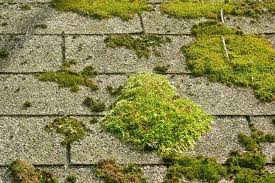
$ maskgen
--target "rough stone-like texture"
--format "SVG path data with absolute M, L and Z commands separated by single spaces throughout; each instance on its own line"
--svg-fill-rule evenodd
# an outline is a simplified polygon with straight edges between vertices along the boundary
M 252 90 L 248 88 L 237 87 L 233 86 L 230 87 L 219 83 L 210 82 L 204 77 L 196 77 L 185 75 L 175 75 L 171 81 L 178 89 L 178 91 L 181 95 L 189 98 L 200 105 L 209 113 L 213 115 L 260 115 L 275 114 L 275 102 L 263 103 L 256 99 L 254 95 Z
M 62 62 L 62 49 L 61 51 L 62 38 L 59 36 L 32 36 L 28 37 L 24 36 L 0 36 L 0 48 L 3 47 L 9 49 L 9 57 L 5 59 L 0 60 L 0 72 L 37 72 L 48 71 L 52 70 L 52 71 L 56 70 L 61 66 Z
M 229 153 L 233 150 L 244 150 L 241 146 L 238 141 L 238 135 L 242 132 L 246 134 L 249 134 L 250 132 L 247 120 L 245 118 L 241 117 L 227 117 L 225 118 L 218 118 L 214 120 L 212 127 L 212 129 L 204 135 L 202 137 L 197 143 L 194 149 L 192 154 L 199 155 L 216 158 L 219 162 L 224 163 L 228 159 L 229 155 Z
M 239 17 L 241 16 L 236 17 L 230 16 L 232 17 L 226 17 L 226 24 L 236 27 L 240 27 L 243 32 L 249 34 L 268 33 L 275 33 L 275 16 L 270 14 L 266 14 L 268 15 L 264 15 L 258 19 L 249 17 Z
M 66 59 L 75 59 L 77 62 L 76 69 L 80 70 L 88 64 L 92 64 L 96 69 L 97 71 L 102 72 L 112 73 L 119 72 L 136 72 L 153 71 L 153 69 L 157 64 L 166 65 L 170 65 L 168 72 L 189 72 L 186 67 L 184 55 L 182 54 L 181 47 L 188 44 L 192 42 L 193 38 L 186 36 L 169 36 L 172 42 L 163 44 L 160 48 L 156 48 L 162 55 L 159 57 L 152 55 L 149 59 L 143 58 L 139 59 L 136 55 L 134 50 L 129 50 L 125 48 L 107 48 L 104 42 L 107 36 L 70 36 L 66 38 Z
M 81 164 L 96 164 L 99 160 L 104 159 L 112 158 L 116 159 L 120 163 L 128 163 L 153 164 L 157 164 L 162 162 L 160 158 L 156 153 L 142 152 L 137 150 L 133 147 L 124 143 L 120 142 L 120 140 L 111 134 L 104 132 L 99 123 L 88 126 L 90 129 L 90 135 L 80 142 L 72 145 L 71 153 L 72 163 Z
M 168 34 L 189 34 L 191 33 L 191 29 L 194 25 L 198 23 L 206 20 L 205 18 L 191 19 L 179 19 L 169 16 L 165 14 L 160 11 L 159 5 L 154 5 L 156 6 L 152 6 L 152 11 L 148 12 L 144 12 L 142 15 L 144 25 L 145 33 L 149 33 Z
M 35 164 L 61 164 L 66 162 L 66 157 L 65 148 L 61 146 L 61 138 L 57 135 L 48 133 L 44 131 L 44 128 L 47 123 L 51 121 L 51 119 L 47 117 L 42 118 L 40 117 L 0 117 L 0 153 L 0 165 L 5 165 L 10 164 L 12 160 L 19 159 L 26 159 Z
M 153 11 L 149 12 L 144 12 L 142 16 L 144 24 L 145 32 L 148 33 L 171 34 L 190 34 L 192 26 L 200 22 L 206 21 L 208 19 L 204 18 L 189 19 L 187 18 L 177 18 L 173 17 L 161 12 L 159 5 L 152 5 Z M 232 26 L 239 27 L 246 33 L 275 33 L 275 16 L 269 15 L 271 14 L 267 14 L 257 19 L 249 17 L 233 16 L 226 16 L 225 19 L 226 19 L 225 24 Z
M 256 128 L 263 132 L 275 135 L 275 126 L 272 122 L 272 121 L 271 117 L 252 117 L 251 122 Z M 268 162 L 272 163 L 272 157 L 275 156 L 275 143 L 262 143 L 261 146 L 265 155 L 267 156 Z

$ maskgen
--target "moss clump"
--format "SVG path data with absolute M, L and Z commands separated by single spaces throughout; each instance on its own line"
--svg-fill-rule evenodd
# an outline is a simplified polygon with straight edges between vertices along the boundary
M 62 118 L 58 118 L 53 120 L 53 122 L 47 125 L 46 125 L 45 129 L 46 131 L 55 132 L 64 136 L 64 140 L 62 143 L 66 145 L 74 142 L 82 140 L 86 135 L 87 128 L 86 127 L 84 123 L 74 118 L 68 117 L 64 117 Z
M 248 169 L 242 169 L 237 175 L 235 178 L 234 182 L 237 183 L 274 183 L 275 181 L 275 174 L 271 174 L 267 172 L 258 172 L 254 170 Z
M 153 70 L 154 70 L 155 73 L 161 74 L 165 74 L 168 70 L 170 66 L 168 65 L 156 65 Z
M 16 160 L 12 162 L 9 167 L 11 172 L 12 178 L 13 183 L 58 183 L 58 180 L 51 174 L 47 172 L 37 169 L 30 163 L 26 161 L 22 160 Z
M 47 28 L 47 25 L 45 24 L 36 24 L 35 23 L 34 28 L 38 28 L 45 29 Z
M 174 89 L 165 77 L 157 74 L 143 73 L 145 74 L 138 74 L 130 77 L 123 89 L 121 95 L 118 96 L 112 109 L 103 120 L 103 127 L 108 131 L 114 134 L 125 142 L 129 142 L 134 144 L 141 149 L 149 150 L 157 150 L 161 153 L 173 151 L 179 152 L 191 147 L 194 145 L 196 140 L 200 138 L 201 135 L 209 129 L 212 118 L 207 114 L 198 106 L 188 99 L 178 97 Z
M 275 56 L 275 51 L 267 40 L 262 37 L 254 35 L 245 35 L 241 36 L 239 32 L 234 29 L 231 30 L 223 25 L 215 26 L 215 24 L 205 24 L 194 27 L 193 31 L 197 34 L 197 40 L 187 47 L 183 48 L 183 50 L 187 57 L 187 63 L 194 75 L 199 76 L 206 75 L 210 80 L 217 81 L 230 85 L 234 84 L 240 86 L 249 86 L 253 88 L 256 97 L 260 100 L 264 102 L 275 100 L 275 64 L 274 60 Z M 228 55 L 227 57 L 222 39 L 224 38 Z
M 200 17 L 215 18 L 219 18 L 221 9 L 223 9 L 226 14 L 241 16 L 249 16 L 256 17 L 265 13 L 270 12 L 274 12 L 275 8 L 275 3 L 271 0 L 256 1 L 250 0 L 242 2 L 236 2 L 232 1 L 232 2 L 225 1 L 196 0 L 173 0 L 168 2 L 161 5 L 161 10 L 165 13 L 178 18 L 196 18 Z
M 39 74 L 36 75 L 37 78 L 42 81 L 47 81 L 54 82 L 58 83 L 59 87 L 70 87 L 72 92 L 75 92 L 79 90 L 79 86 L 82 85 L 90 88 L 93 90 L 97 90 L 98 88 L 94 80 L 93 79 L 96 75 L 97 73 L 92 66 L 86 66 L 82 71 L 78 73 L 76 72 L 66 70 L 62 70 L 55 72 L 49 71 L 51 72 L 46 72 Z M 68 66 L 62 66 L 63 69 Z
M 101 160 L 97 165 L 97 175 L 105 180 L 105 182 L 110 183 L 147 183 L 146 179 L 144 178 L 142 169 L 136 165 L 134 164 L 130 164 L 125 167 L 122 167 L 118 164 L 117 164 L 115 160 Z
M 167 43 L 172 41 L 168 38 L 164 38 L 160 36 L 150 35 L 143 35 L 139 37 L 135 38 L 129 35 L 115 35 L 113 36 L 108 36 L 105 40 L 107 47 L 115 48 L 118 47 L 124 47 L 131 50 L 135 51 L 136 55 L 140 58 L 149 58 L 152 54 L 152 52 L 155 56 L 159 56 L 160 54 L 156 49 L 156 47 L 160 47 L 161 45 L 162 44 Z
M 9 56 L 9 52 L 8 51 L 6 48 L 0 48 L 0 59 L 3 59 L 8 57 Z
M 109 94 L 113 96 L 117 96 L 117 95 L 121 94 L 123 87 L 124 86 L 120 86 L 116 88 L 114 88 L 111 86 L 107 86 L 107 90 Z
M 84 105 L 89 108 L 90 108 L 92 112 L 102 112 L 104 111 L 106 107 L 105 104 L 99 101 L 95 100 L 90 97 L 86 97 L 84 101 L 83 100 L 83 105 Z
M 213 183 L 217 183 L 223 178 L 227 177 L 227 171 L 226 167 L 225 167 L 212 158 L 198 157 L 194 158 L 188 157 L 176 157 L 164 159 L 167 161 L 171 164 L 166 175 L 164 183 L 178 183 L 182 182 L 183 177 L 189 180 L 194 181 L 200 181 Z
M 31 5 L 26 3 L 20 5 L 21 10 L 31 10 Z
M 144 11 L 149 10 L 149 8 L 147 0 L 92 0 L 94 1 L 88 0 L 53 0 L 52 3 L 53 7 L 61 11 L 70 11 L 78 13 L 82 15 L 89 16 L 101 19 L 106 18 L 110 18 L 114 16 L 119 17 L 124 20 L 127 20 L 133 18 L 135 14 L 139 14 L 143 12 Z
M 23 105 L 23 108 L 26 109 L 32 106 L 32 103 L 29 101 L 25 101 Z
M 77 177 L 72 175 L 70 175 L 66 178 L 65 183 L 76 183 L 77 181 Z

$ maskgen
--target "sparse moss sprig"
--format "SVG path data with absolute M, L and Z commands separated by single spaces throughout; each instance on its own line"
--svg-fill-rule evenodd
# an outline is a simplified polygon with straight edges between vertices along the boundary
M 139 37 L 133 37 L 129 35 L 115 35 L 111 36 L 108 36 L 105 40 L 107 47 L 115 48 L 118 47 L 124 47 L 131 50 L 135 51 L 136 54 L 138 58 L 146 58 L 148 59 L 153 53 L 155 56 L 159 56 L 160 54 L 156 49 L 156 47 L 160 47 L 162 43 L 163 44 L 171 42 L 171 39 L 167 37 L 163 37 L 154 35 L 143 35 Z
M 161 153 L 164 153 L 172 151 L 180 152 L 192 147 L 197 139 L 205 132 L 209 130 L 211 122 L 213 118 L 206 113 L 197 105 L 188 99 L 178 97 L 174 89 L 165 76 L 154 74 L 145 73 L 135 75 L 129 78 L 123 89 L 121 94 L 117 98 L 114 105 L 111 110 L 104 119 L 102 124 L 105 129 L 115 135 L 123 141 L 132 143 L 142 150 L 156 150 Z
M 65 145 L 70 144 L 74 142 L 82 140 L 86 136 L 87 130 L 87 129 L 84 123 L 74 118 L 68 117 L 63 117 L 61 118 L 57 118 L 53 120 L 53 122 L 45 126 L 45 130 L 51 132 L 55 132 L 64 136 L 64 139 L 62 143 Z
M 10 172 L 11 170 L 12 182 L 15 183 L 58 183 L 58 181 L 51 173 L 44 171 L 42 171 L 36 168 L 29 162 L 24 160 L 18 160 L 20 159 L 13 161 L 9 166 Z
M 144 11 L 150 10 L 147 0 L 92 0 L 94 1 L 88 0 L 53 0 L 52 2 L 52 6 L 58 10 L 61 11 L 66 11 L 64 12 L 70 11 L 86 16 L 102 19 L 115 17 L 119 17 L 124 20 L 128 20 L 132 18 L 137 14 L 141 14 Z
M 97 167 L 97 176 L 102 178 L 108 183 L 134 183 L 148 183 L 146 179 L 144 177 L 143 172 L 141 168 L 134 164 L 129 164 L 126 166 L 121 166 L 114 160 L 108 159 L 110 160 L 102 160 L 98 162 Z

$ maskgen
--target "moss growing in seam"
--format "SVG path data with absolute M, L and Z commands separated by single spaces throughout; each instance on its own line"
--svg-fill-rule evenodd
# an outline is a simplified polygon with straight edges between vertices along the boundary
M 206 75 L 211 81 L 218 81 L 230 85 L 234 84 L 240 86 L 249 86 L 253 88 L 255 96 L 260 100 L 264 102 L 275 100 L 275 51 L 267 40 L 260 36 L 254 35 L 240 35 L 241 33 L 234 29 L 231 30 L 223 25 L 219 25 L 216 23 L 206 23 L 194 27 L 193 32 L 196 33 L 197 37 L 196 41 L 187 47 L 182 48 L 187 58 L 187 63 L 194 75 L 199 76 Z M 223 38 L 224 38 L 226 47 L 224 47 Z M 228 56 L 227 55 L 225 50 L 227 50 Z
M 62 117 L 64 118 L 60 118 L 54 119 L 54 121 L 46 126 L 45 129 L 47 131 L 51 132 L 55 132 L 64 136 L 64 140 L 62 143 L 66 145 L 74 142 L 82 140 L 86 135 L 87 128 L 86 127 L 84 123 L 74 118 L 66 117 Z
M 79 90 L 79 86 L 82 85 L 90 88 L 93 90 L 97 90 L 98 88 L 93 78 L 95 77 L 97 73 L 92 66 L 87 66 L 80 72 L 79 73 L 63 69 L 68 67 L 66 62 L 66 66 L 62 66 L 63 70 L 62 70 L 55 72 L 51 71 L 49 72 L 45 72 L 40 74 L 36 74 L 36 76 L 39 80 L 43 81 L 47 81 L 54 82 L 58 83 L 59 87 L 70 87 L 72 92 L 76 92 Z
M 98 162 L 97 167 L 97 175 L 105 180 L 105 182 L 110 183 L 147 183 L 147 181 L 144 177 L 143 172 L 141 168 L 134 164 L 130 164 L 124 167 L 123 167 L 118 164 L 117 164 L 115 160 L 102 160 Z
M 82 15 L 89 16 L 101 19 L 106 18 L 110 18 L 114 16 L 119 17 L 124 20 L 127 20 L 133 18 L 135 14 L 139 14 L 143 12 L 144 11 L 149 10 L 149 8 L 147 0 L 91 0 L 53 0 L 52 3 L 53 7 L 61 11 L 70 11 L 78 13 Z
M 103 127 L 108 131 L 114 134 L 123 141 L 132 143 L 142 150 L 158 150 L 160 153 L 175 152 L 179 153 L 193 146 L 203 133 L 209 130 L 212 118 L 197 105 L 188 99 L 178 97 L 176 92 L 167 79 L 167 78 L 161 75 L 145 73 L 131 76 L 123 88 L 122 93 L 118 96 L 112 109 L 103 120 Z
M 268 12 L 274 12 L 275 8 L 275 4 L 273 0 L 269 0 L 257 1 L 250 0 L 242 2 L 227 1 L 219 0 L 214 1 L 206 0 L 173 0 L 168 2 L 161 5 L 161 10 L 165 13 L 178 18 L 196 18 L 200 17 L 215 18 L 219 18 L 221 9 L 223 9 L 226 15 L 227 14 L 241 16 L 249 16 L 256 17 Z
M 274 183 L 275 181 L 275 174 L 271 174 L 266 172 L 260 173 L 254 170 L 248 169 L 242 169 L 237 175 L 235 178 L 234 182 L 237 183 Z
M 170 66 L 168 65 L 164 65 L 158 64 L 160 65 L 156 65 L 153 70 L 154 70 L 155 73 L 161 74 L 165 74 L 168 70 Z
M 156 47 L 160 47 L 161 45 L 162 44 L 171 42 L 171 39 L 153 35 L 143 35 L 139 37 L 135 38 L 129 35 L 116 35 L 112 36 L 108 36 L 105 40 L 107 47 L 115 48 L 118 47 L 124 47 L 131 50 L 135 51 L 136 55 L 140 58 L 149 58 L 153 53 L 155 56 L 159 56 L 160 54 L 156 49 Z
M 10 164 L 9 168 L 11 172 L 12 180 L 13 183 L 58 183 L 58 181 L 52 174 L 35 168 L 32 164 L 27 161 L 21 160 L 15 160 Z
M 0 48 L 0 59 L 3 59 L 8 57 L 9 56 L 9 52 L 8 51 L 6 48 Z
M 183 178 L 183 177 L 189 180 L 194 181 L 200 181 L 212 183 L 218 183 L 222 178 L 226 178 L 227 176 L 227 171 L 226 167 L 225 167 L 212 158 L 198 157 L 194 158 L 188 157 L 176 157 L 178 156 L 170 158 L 164 159 L 170 163 L 171 165 L 167 172 L 164 183 L 181 183 Z

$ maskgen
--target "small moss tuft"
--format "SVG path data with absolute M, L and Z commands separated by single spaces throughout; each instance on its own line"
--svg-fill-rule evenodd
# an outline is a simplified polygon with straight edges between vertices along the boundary
M 86 97 L 84 101 L 83 100 L 83 105 L 84 105 L 89 108 L 90 108 L 92 112 L 102 112 L 104 111 L 106 107 L 105 104 L 99 101 L 95 100 L 90 97 Z
M 30 108 L 32 105 L 33 104 L 29 101 L 25 101 L 23 105 L 23 108 L 27 109 L 25 108 Z
M 156 65 L 153 70 L 154 70 L 155 73 L 161 74 L 165 74 L 168 70 L 170 66 L 171 65 L 162 65 L 158 64 L 160 65 Z
M 78 13 L 82 15 L 88 16 L 101 19 L 106 18 L 111 18 L 114 16 L 119 17 L 124 20 L 127 20 L 133 18 L 135 14 L 141 14 L 142 12 L 150 9 L 148 5 L 148 1 L 146 0 L 92 0 L 94 1 L 88 0 L 53 0 L 52 3 L 53 7 L 61 11 L 66 11 L 64 12 L 70 11 Z
M 90 124 L 94 124 L 98 123 L 98 119 L 94 117 L 90 120 Z
M 170 162 L 171 163 L 172 161 L 172 165 L 170 166 L 166 175 L 164 183 L 178 183 L 182 182 L 182 179 L 185 178 L 192 181 L 200 181 L 213 183 L 217 183 L 223 178 L 227 177 L 227 169 L 222 165 L 212 158 L 196 157 L 197 158 L 185 157 L 174 157 L 170 158 L 166 158 L 165 160 Z
M 72 65 L 76 65 L 77 63 L 77 61 L 73 59 L 68 59 L 64 61 L 61 67 L 61 70 L 66 70 L 70 69 Z
M 180 152 L 193 146 L 198 138 L 209 129 L 212 118 L 207 114 L 198 106 L 188 99 L 178 97 L 175 90 L 164 76 L 156 74 L 143 73 L 145 74 L 138 74 L 130 77 L 120 95 L 118 96 L 112 109 L 103 120 L 103 127 L 108 131 L 114 134 L 123 141 L 132 143 L 143 150 L 156 150 L 162 153 L 173 151 Z
M 124 47 L 131 50 L 135 51 L 136 55 L 140 58 L 146 58 L 148 59 L 152 54 L 152 52 L 155 56 L 159 56 L 159 52 L 156 49 L 156 47 L 160 47 L 161 45 L 162 44 L 171 42 L 171 39 L 153 35 L 143 35 L 139 37 L 135 38 L 129 35 L 115 35 L 111 36 L 108 36 L 105 40 L 107 47 L 115 48 L 118 47 Z
M 35 168 L 32 164 L 27 161 L 21 160 L 15 160 L 10 164 L 9 168 L 11 172 L 12 178 L 13 183 L 58 183 L 58 180 L 50 173 L 44 171 L 40 171 L 40 170 Z
M 272 117 L 272 122 L 275 126 L 275 117 Z
M 31 10 L 31 5 L 26 3 L 20 5 L 21 10 Z
M 35 23 L 34 28 L 38 28 L 45 29 L 47 28 L 47 25 L 45 24 L 36 24 Z
M 113 96 L 117 96 L 117 95 L 121 94 L 123 87 L 122 85 L 116 88 L 111 87 L 113 86 L 107 86 L 107 90 L 109 94 Z
M 0 59 L 4 59 L 8 57 L 9 55 L 9 53 L 7 49 L 5 48 L 0 48 Z
M 73 175 L 70 175 L 66 178 L 65 183 L 76 183 L 77 181 L 77 177 Z
M 65 67 L 63 64 L 62 68 L 63 70 L 55 72 L 49 71 L 51 72 L 46 72 L 39 74 L 36 75 L 37 78 L 42 81 L 49 81 L 58 83 L 59 87 L 70 87 L 72 92 L 76 92 L 80 90 L 79 86 L 82 85 L 90 88 L 93 90 L 97 90 L 98 88 L 94 80 L 93 81 L 94 76 L 95 78 L 96 72 L 92 66 L 88 66 L 84 68 L 81 72 L 77 73 L 72 71 L 64 70 L 64 67 L 67 68 L 67 62 Z
M 143 172 L 141 168 L 134 164 L 130 164 L 125 167 L 122 167 L 118 164 L 117 164 L 115 160 L 102 160 L 98 162 L 97 167 L 97 175 L 102 178 L 108 183 L 147 183 L 147 181 L 144 177 Z
M 68 145 L 66 144 L 74 143 L 72 142 L 83 140 L 86 135 L 87 128 L 86 127 L 84 123 L 74 118 L 68 117 L 62 117 L 64 118 L 60 118 L 54 119 L 54 121 L 53 122 L 47 125 L 46 124 L 45 130 L 51 132 L 55 132 L 63 135 L 65 139 L 64 138 L 63 144 Z

